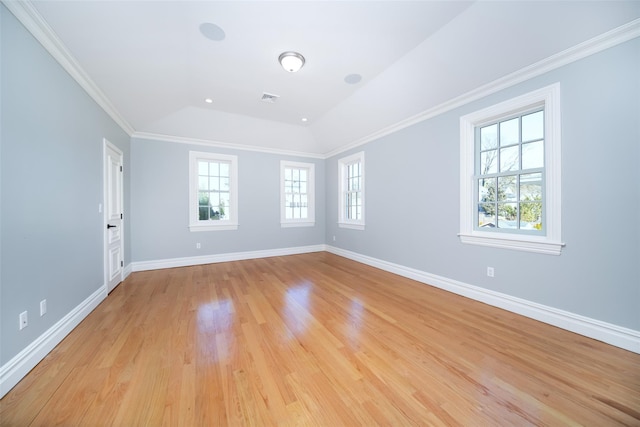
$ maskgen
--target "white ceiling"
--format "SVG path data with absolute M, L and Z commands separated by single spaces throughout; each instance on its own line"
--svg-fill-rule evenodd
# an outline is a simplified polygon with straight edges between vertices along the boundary
M 532 1 L 286 1 L 35 1 L 31 3 L 84 71 L 136 134 L 155 134 L 322 155 L 329 153 L 470 91 L 640 17 L 640 1 Z M 278 54 L 291 49 L 303 53 L 307 62 L 299 73 L 286 73 L 277 62 Z M 222 42 L 205 38 L 198 28 L 204 23 L 214 23 L 226 32 Z M 274 105 L 259 101 L 264 91 L 281 96 Z M 345 76 L 356 73 L 363 77 L 358 84 L 346 84 Z M 208 96 L 214 103 L 203 102 Z

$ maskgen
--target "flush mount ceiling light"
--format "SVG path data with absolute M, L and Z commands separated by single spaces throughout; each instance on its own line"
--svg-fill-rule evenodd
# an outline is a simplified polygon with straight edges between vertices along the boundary
M 278 59 L 281 64 L 286 71 L 291 72 L 296 72 L 300 70 L 305 63 L 305 58 L 299 53 L 291 51 L 281 53 Z

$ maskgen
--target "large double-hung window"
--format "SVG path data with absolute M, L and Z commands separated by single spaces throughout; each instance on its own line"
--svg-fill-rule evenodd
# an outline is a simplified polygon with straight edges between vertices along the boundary
M 234 230 L 238 228 L 238 211 L 237 156 L 191 151 L 190 156 L 190 199 L 189 209 L 190 215 L 189 226 L 191 231 Z
M 338 160 L 339 176 L 339 208 L 338 225 L 345 228 L 364 229 L 365 223 L 365 183 L 364 152 L 360 152 Z
M 462 242 L 467 243 L 552 254 L 559 254 L 563 245 L 560 239 L 560 126 L 559 83 L 465 116 L 461 118 L 461 213 L 460 236 Z
M 489 227 L 510 232 L 528 233 L 534 235 L 543 234 L 544 230 L 544 162 L 544 107 L 537 107 L 530 112 L 520 113 L 513 117 L 501 120 L 476 128 L 475 148 L 476 176 L 474 183 L 474 192 L 478 195 L 474 212 L 477 216 L 476 229 Z
M 281 181 L 280 185 L 281 193 L 281 227 L 288 227 L 315 226 L 315 165 L 311 163 L 281 161 Z

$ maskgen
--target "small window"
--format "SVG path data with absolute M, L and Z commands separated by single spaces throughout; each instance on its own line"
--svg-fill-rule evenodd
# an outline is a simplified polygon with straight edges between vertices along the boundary
M 560 128 L 559 83 L 465 116 L 461 118 L 461 214 L 460 237 L 462 242 L 466 243 L 552 254 L 559 254 L 563 245 L 560 241 Z
M 238 222 L 237 202 L 238 198 L 237 171 L 237 156 L 190 151 L 190 170 L 189 213 L 190 217 L 189 226 L 191 231 L 237 230 Z
M 364 229 L 365 223 L 365 183 L 364 152 L 360 152 L 339 160 L 339 219 L 338 226 L 345 228 Z
M 315 165 L 311 163 L 301 163 L 297 162 L 281 161 L 281 177 L 280 181 L 281 203 L 281 227 L 290 227 L 315 226 Z

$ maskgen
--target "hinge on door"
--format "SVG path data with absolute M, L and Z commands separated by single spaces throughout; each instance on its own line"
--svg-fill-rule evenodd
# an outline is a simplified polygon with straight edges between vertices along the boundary
M 121 219 L 123 219 L 123 214 L 121 212 Z
M 121 267 L 125 266 L 124 265 L 123 261 L 121 261 Z
M 123 172 L 123 166 L 120 166 L 120 172 Z

